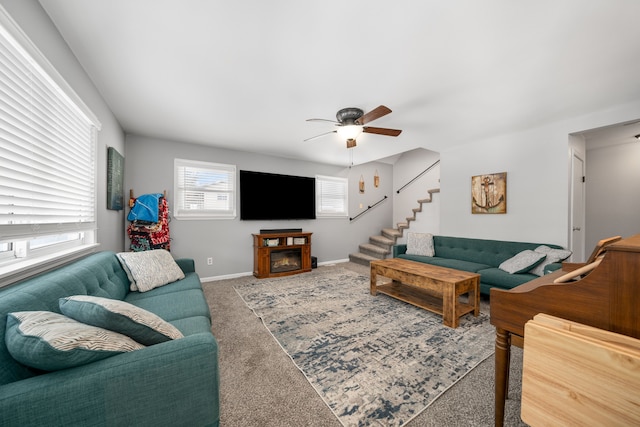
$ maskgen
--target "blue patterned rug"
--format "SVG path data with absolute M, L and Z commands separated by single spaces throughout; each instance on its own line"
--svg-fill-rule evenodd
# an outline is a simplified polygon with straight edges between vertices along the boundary
M 494 352 L 495 329 L 489 324 L 489 315 L 482 313 L 477 318 L 470 314 L 463 317 L 458 328 L 452 329 L 442 325 L 442 317 L 380 294 L 374 297 L 369 294 L 369 277 L 341 268 L 323 271 L 322 267 L 309 273 L 280 278 L 257 280 L 234 289 L 261 320 L 344 426 L 402 426 L 425 409 L 440 395 Z

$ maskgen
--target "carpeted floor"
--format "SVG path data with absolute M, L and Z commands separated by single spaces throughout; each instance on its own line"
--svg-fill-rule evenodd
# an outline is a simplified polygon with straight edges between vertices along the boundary
M 213 316 L 213 330 L 220 344 L 221 390 L 221 421 L 223 427 L 234 426 L 341 426 L 340 422 L 274 339 L 261 322 L 245 304 L 233 287 L 257 281 L 253 276 L 248 277 L 204 283 L 204 288 Z M 493 414 L 494 378 L 494 358 L 491 356 L 443 394 L 423 412 L 406 425 L 410 426 L 490 426 L 494 424 Z M 521 374 L 521 351 L 515 347 L 513 354 L 509 400 L 506 409 L 505 426 L 524 426 L 519 417 L 520 380 Z M 345 263 L 338 266 L 323 266 L 313 271 L 330 273 L 337 268 L 347 268 L 368 276 L 368 268 L 350 263 Z M 481 311 L 488 315 L 488 303 L 483 301 Z

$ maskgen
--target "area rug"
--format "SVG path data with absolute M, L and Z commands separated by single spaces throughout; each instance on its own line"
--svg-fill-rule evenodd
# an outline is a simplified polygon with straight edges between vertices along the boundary
M 470 314 L 463 317 L 457 329 L 442 326 L 442 317 L 381 294 L 372 297 L 369 292 L 369 277 L 341 268 L 323 272 L 321 268 L 308 273 L 280 278 L 258 280 L 234 287 L 236 291 L 259 318 L 344 426 L 402 426 L 425 409 L 439 396 L 484 360 L 493 354 L 495 333 L 486 314 L 475 317 Z

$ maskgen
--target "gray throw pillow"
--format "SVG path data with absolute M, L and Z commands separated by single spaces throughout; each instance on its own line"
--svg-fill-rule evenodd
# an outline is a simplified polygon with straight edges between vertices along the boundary
M 433 239 L 433 235 L 428 233 L 418 233 L 410 232 L 407 236 L 407 246 L 406 255 L 417 255 L 433 257 L 435 254 Z
M 544 269 L 547 265 L 565 260 L 573 253 L 569 250 L 559 249 L 553 249 L 545 245 L 541 245 L 534 250 L 537 252 L 546 254 L 546 258 L 539 264 L 528 272 L 540 276 L 544 275 Z
M 530 250 L 526 250 L 517 254 L 511 258 L 503 262 L 499 266 L 498 268 L 511 274 L 523 273 L 528 271 L 535 266 L 543 261 L 546 256 L 546 254 Z
M 116 254 L 131 283 L 130 290 L 135 291 L 144 292 L 184 278 L 184 274 L 169 252 L 163 249 L 138 252 L 123 252 Z

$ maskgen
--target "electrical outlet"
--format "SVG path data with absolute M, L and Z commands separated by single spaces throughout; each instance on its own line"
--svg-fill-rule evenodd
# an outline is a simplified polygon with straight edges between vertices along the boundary
M 212 257 L 208 257 L 207 260 L 207 265 L 212 265 L 213 263 L 213 259 Z

